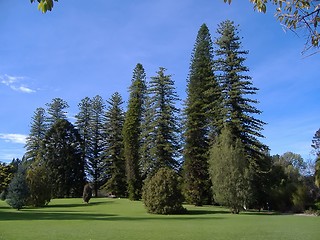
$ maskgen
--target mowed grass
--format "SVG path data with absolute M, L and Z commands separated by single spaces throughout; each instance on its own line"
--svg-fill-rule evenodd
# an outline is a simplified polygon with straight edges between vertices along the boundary
M 212 240 L 217 239 L 230 240 L 238 239 L 267 240 L 315 240 L 320 239 L 320 217 L 289 215 L 282 215 L 254 213 L 242 213 L 234 216 L 222 208 L 209 206 L 203 207 L 186 206 L 190 213 L 183 215 L 171 215 L 165 216 L 148 214 L 141 202 L 133 202 L 126 199 L 110 199 L 101 198 L 93 199 L 88 205 L 82 203 L 82 199 L 53 199 L 46 208 L 29 208 L 18 211 L 10 208 L 5 202 L 0 201 L 0 240 L 33 239 L 45 240 L 49 239 L 56 240 L 62 239 L 69 240 L 106 240 L 110 239 L 115 240 L 133 240 L 156 239 L 171 240 L 208 239 Z

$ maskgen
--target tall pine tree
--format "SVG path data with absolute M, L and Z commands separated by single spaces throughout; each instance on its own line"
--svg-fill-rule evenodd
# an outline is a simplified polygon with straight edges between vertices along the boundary
M 171 78 L 171 75 L 166 75 L 165 73 L 166 69 L 161 66 L 155 77 L 151 77 L 148 90 L 149 100 L 149 107 L 146 112 L 148 117 L 145 118 L 144 137 L 142 145 L 144 150 L 148 151 L 147 156 L 151 158 L 147 162 L 151 163 L 149 171 L 154 173 L 162 167 L 167 167 L 176 170 L 179 166 L 178 159 L 180 151 L 181 136 L 180 138 L 181 128 L 179 127 L 180 117 L 179 119 L 180 110 L 175 106 L 177 101 L 179 100 L 174 88 L 174 82 Z
M 30 132 L 28 137 L 27 138 L 25 148 L 26 148 L 26 152 L 25 156 L 27 161 L 34 161 L 39 153 L 39 152 L 41 145 L 42 140 L 43 140 L 47 130 L 46 118 L 46 114 L 45 109 L 41 108 L 37 108 L 32 119 Z
M 93 190 L 97 198 L 98 193 L 98 189 L 103 185 L 105 180 L 103 174 L 105 171 L 105 163 L 102 156 L 103 152 L 105 148 L 104 143 L 105 138 L 103 129 L 105 120 L 104 117 L 105 105 L 101 96 L 97 95 L 92 100 L 91 105 L 91 109 L 90 132 L 91 140 L 90 138 L 91 154 L 89 158 L 87 163 L 88 169 L 89 174 L 92 179 L 93 183 Z
M 105 130 L 106 132 L 105 137 L 106 135 L 106 148 L 104 154 L 105 160 L 108 167 L 107 172 L 108 180 L 105 186 L 108 191 L 117 196 L 122 197 L 126 195 L 126 185 L 125 166 L 123 141 L 123 137 L 122 132 L 124 121 L 124 113 L 122 107 L 123 102 L 120 94 L 116 91 L 111 97 L 109 101 L 107 101 L 108 105 L 106 116 Z
M 268 170 L 268 159 L 265 155 L 269 148 L 258 139 L 263 137 L 262 133 L 264 122 L 254 117 L 262 112 L 255 107 L 258 101 L 250 97 L 259 90 L 253 86 L 251 77 L 246 74 L 249 70 L 245 65 L 246 56 L 249 52 L 241 49 L 241 43 L 237 28 L 232 21 L 226 20 L 219 25 L 217 30 L 218 36 L 215 41 L 216 45 L 215 55 L 217 56 L 216 65 L 218 70 L 216 74 L 222 90 L 222 99 L 224 108 L 223 113 L 223 125 L 225 125 L 230 129 L 232 136 L 241 141 L 245 149 L 246 158 L 250 166 L 254 173 L 253 182 L 253 187 L 257 204 L 262 201 L 262 194 L 260 185 L 262 185 L 262 174 Z
M 213 121 L 213 117 L 209 115 L 208 108 L 213 97 L 213 88 L 216 84 L 213 69 L 213 49 L 211 37 L 208 27 L 204 23 L 199 29 L 192 56 L 187 88 L 187 98 L 184 111 L 185 117 L 185 131 L 184 136 L 185 140 L 184 155 L 184 164 L 183 168 L 184 174 L 184 191 L 187 202 L 197 205 L 201 205 L 210 201 L 211 196 L 211 192 L 210 188 L 211 184 L 209 177 L 208 168 L 210 125 Z
M 140 149 L 141 127 L 142 115 L 144 110 L 146 94 L 146 76 L 145 71 L 142 65 L 138 63 L 135 68 L 133 72 L 133 76 L 132 81 L 130 88 L 130 94 L 129 101 L 125 118 L 124 126 L 123 130 L 124 146 L 124 155 L 126 163 L 126 170 L 127 182 L 128 196 L 130 200 L 136 200 L 140 199 L 141 195 L 141 189 L 142 185 L 141 180 L 139 169 L 140 153 L 139 155 Z

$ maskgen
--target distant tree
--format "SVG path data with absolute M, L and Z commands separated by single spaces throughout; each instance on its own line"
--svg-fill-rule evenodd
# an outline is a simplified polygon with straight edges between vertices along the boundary
M 179 117 L 180 110 L 175 105 L 179 99 L 174 88 L 174 82 L 171 78 L 171 75 L 165 75 L 166 68 L 160 67 L 156 77 L 151 77 L 149 84 L 148 92 L 150 104 L 147 111 L 151 111 L 153 116 L 145 123 L 149 124 L 147 128 L 152 131 L 147 133 L 151 141 L 143 141 L 142 145 L 149 144 L 148 148 L 150 152 L 149 154 L 151 158 L 148 162 L 152 162 L 152 171 L 155 172 L 164 166 L 173 169 L 178 169 L 179 165 L 177 160 L 180 152 L 180 138 L 181 129 L 179 126 L 180 121 Z
M 208 96 L 208 92 L 215 83 L 215 79 L 213 69 L 213 47 L 210 33 L 208 28 L 204 23 L 199 29 L 191 60 L 190 71 L 187 86 L 187 98 L 184 111 L 185 117 L 185 128 L 184 137 L 185 141 L 184 152 L 184 164 L 183 168 L 184 176 L 184 192 L 187 202 L 197 205 L 200 205 L 211 202 L 211 192 L 210 188 L 211 184 L 208 171 L 209 141 L 209 125 L 213 118 L 208 116 L 208 105 L 212 99 Z
M 159 169 L 152 177 L 145 182 L 143 189 L 143 201 L 149 213 L 162 214 L 177 214 L 186 212 L 182 205 L 183 201 L 183 196 L 181 192 L 177 175 L 173 170 L 166 167 Z
M 92 196 L 92 189 L 89 183 L 88 183 L 84 186 L 83 195 L 83 200 L 85 203 L 89 203 L 90 200 Z
M 104 144 L 104 140 L 105 138 L 103 129 L 105 121 L 104 117 L 105 109 L 105 105 L 102 97 L 98 95 L 92 99 L 91 106 L 91 118 L 89 126 L 90 136 L 90 147 L 91 151 L 90 156 L 87 160 L 88 172 L 91 179 L 92 177 L 93 186 L 93 190 L 95 195 L 97 197 L 99 188 L 103 185 L 104 181 L 103 176 L 104 171 L 105 173 L 105 163 L 102 156 L 105 147 Z
M 139 170 L 140 154 L 139 155 L 140 149 L 141 127 L 142 115 L 144 110 L 146 95 L 146 76 L 145 71 L 142 64 L 138 63 L 135 68 L 133 72 L 132 82 L 129 91 L 130 92 L 129 101 L 125 118 L 123 130 L 124 148 L 124 155 L 126 163 L 126 170 L 127 182 L 128 196 L 130 200 L 136 200 L 140 199 L 141 194 L 141 190 L 142 184 Z
M 320 188 L 320 155 L 318 155 L 318 156 L 315 163 L 315 182 L 316 186 Z
M 27 170 L 26 177 L 27 183 L 29 188 L 29 192 L 28 205 L 31 205 L 37 207 L 41 207 L 47 205 L 50 201 L 52 197 L 51 187 L 49 175 L 50 174 L 49 170 L 46 165 L 42 158 L 42 157 L 39 152 L 38 157 L 31 163 Z
M 6 200 L 9 205 L 13 208 L 17 209 L 18 210 L 22 209 L 23 207 L 27 205 L 27 201 L 29 196 L 29 191 L 26 179 L 26 167 L 24 164 L 20 164 L 18 168 L 18 172 L 15 175 L 10 183 L 8 188 L 8 192 Z
M 109 178 L 105 186 L 108 191 L 117 196 L 126 196 L 126 186 L 125 163 L 124 154 L 123 137 L 122 133 L 124 121 L 124 113 L 122 107 L 123 102 L 120 94 L 117 92 L 113 94 L 108 102 L 108 107 L 106 113 L 105 133 L 106 139 L 105 138 L 106 143 L 105 145 L 107 146 L 104 152 L 104 158 L 106 162 L 108 167 L 107 174 Z
M 46 114 L 45 109 L 41 108 L 37 108 L 32 118 L 31 127 L 29 135 L 26 140 L 26 146 L 25 144 L 26 152 L 25 156 L 27 161 L 34 161 L 39 153 L 39 152 L 41 145 L 42 140 L 43 140 L 47 130 L 48 130 L 48 127 L 46 123 Z
M 48 131 L 44 139 L 42 149 L 42 156 L 49 172 L 50 182 L 52 185 L 52 189 L 53 197 L 81 197 L 83 188 L 85 182 L 84 163 L 82 156 L 82 141 L 78 132 L 70 122 L 64 119 L 59 119 Z
M 254 9 L 265 13 L 267 10 L 267 3 L 271 3 L 277 7 L 276 14 L 278 20 L 287 28 L 294 31 L 301 29 L 307 33 L 307 40 L 305 46 L 305 51 L 314 48 L 319 48 L 320 33 L 318 31 L 318 24 L 320 21 L 319 13 L 320 15 L 320 4 L 318 0 L 250 0 L 254 5 Z M 224 0 L 224 2 L 228 2 L 230 4 L 232 0 Z
M 244 145 L 242 144 L 241 140 L 236 138 L 228 127 L 227 127 L 222 130 L 222 132 L 216 140 L 211 149 L 209 162 L 213 193 L 215 201 L 220 204 L 230 207 L 233 213 L 239 213 L 243 208 L 249 204 L 251 197 L 251 176 L 249 166 L 249 162 L 246 156 Z
M 67 102 L 60 98 L 54 98 L 51 102 L 46 104 L 47 108 L 48 117 L 47 118 L 48 127 L 50 127 L 57 121 L 61 119 L 67 119 L 67 113 L 65 110 L 65 109 L 70 107 L 69 106 Z
M 313 137 L 312 142 L 312 143 L 311 147 L 313 148 L 313 152 L 316 156 L 320 156 L 320 129 L 318 129 Z
M 13 165 L 10 164 L 0 163 L 0 198 L 1 200 L 5 200 L 7 195 L 8 187 L 14 175 L 14 169 Z
M 291 152 L 287 152 L 280 156 L 278 155 L 272 157 L 273 165 L 271 170 L 270 181 L 275 178 L 277 183 L 272 186 L 270 193 L 271 198 L 270 203 L 273 209 L 283 211 L 296 211 L 298 212 L 303 211 L 306 204 L 307 196 L 307 189 L 305 179 L 301 174 L 301 163 L 303 163 L 303 160 L 299 154 L 295 154 Z

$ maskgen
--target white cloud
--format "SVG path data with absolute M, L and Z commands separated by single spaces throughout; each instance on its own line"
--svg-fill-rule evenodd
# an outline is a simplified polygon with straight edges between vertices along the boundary
M 8 134 L 0 133 L 0 139 L 2 139 L 6 142 L 22 144 L 25 144 L 26 142 L 27 135 L 19 134 Z
M 5 74 L 4 75 L 0 75 L 0 82 L 5 85 L 11 88 L 12 90 L 25 93 L 32 93 L 36 92 L 36 91 L 32 89 L 21 83 L 20 82 L 26 79 L 25 77 L 17 76 L 12 76 Z

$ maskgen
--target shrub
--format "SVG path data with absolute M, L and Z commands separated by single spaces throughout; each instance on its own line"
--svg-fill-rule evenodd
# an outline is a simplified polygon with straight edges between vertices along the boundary
M 90 185 L 89 184 L 88 182 L 84 187 L 83 194 L 83 200 L 85 203 L 89 203 L 90 200 L 92 196 L 92 189 Z
M 143 187 L 143 191 L 142 198 L 145 205 L 149 213 L 162 214 L 174 214 L 183 213 L 187 210 L 182 206 L 183 198 L 176 173 L 172 170 L 167 168 L 161 168 L 155 175 L 146 181 Z

